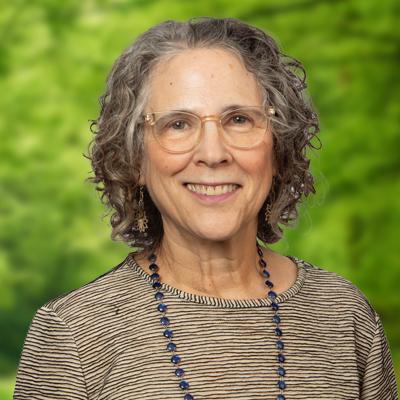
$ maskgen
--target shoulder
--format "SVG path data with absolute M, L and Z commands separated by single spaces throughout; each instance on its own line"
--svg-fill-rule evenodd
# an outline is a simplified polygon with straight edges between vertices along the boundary
M 317 309 L 328 310 L 332 317 L 336 316 L 345 318 L 349 314 L 353 317 L 355 321 L 359 320 L 363 326 L 367 326 L 371 329 L 376 327 L 377 314 L 374 308 L 365 294 L 355 283 L 336 272 L 330 271 L 320 266 L 308 261 L 295 257 L 301 267 L 305 270 L 303 286 L 301 290 L 303 296 L 310 298 L 313 304 Z
M 302 315 L 305 322 L 311 325 L 324 327 L 324 333 L 329 332 L 335 341 L 344 340 L 349 342 L 353 346 L 358 358 L 359 365 L 364 365 L 374 341 L 381 333 L 381 321 L 379 315 L 365 294 L 355 283 L 336 272 L 330 271 L 316 264 L 297 258 L 304 275 L 303 283 L 298 295 L 294 297 L 295 301 L 294 307 L 298 310 L 302 311 Z
M 319 342 L 327 353 L 331 351 L 334 356 L 333 363 L 340 362 L 345 359 L 347 369 L 352 361 L 357 368 L 360 381 L 361 397 L 397 399 L 396 392 L 396 382 L 388 342 L 380 316 L 361 289 L 350 280 L 335 272 L 330 271 L 304 260 L 297 259 L 306 275 L 295 308 L 305 310 L 306 316 L 301 319 L 313 328 L 313 338 Z
M 306 271 L 306 275 L 305 282 L 307 289 L 313 291 L 316 296 L 322 296 L 331 299 L 332 301 L 336 300 L 340 302 L 348 302 L 364 304 L 368 303 L 370 307 L 369 302 L 366 296 L 356 284 L 349 279 L 338 273 L 327 269 L 316 264 L 302 259 L 297 258 L 300 264 Z
M 106 272 L 80 287 L 50 300 L 40 307 L 40 310 L 56 315 L 70 327 L 90 321 L 94 322 L 111 315 L 118 315 L 120 307 L 127 302 L 135 303 L 135 299 L 140 299 L 141 281 L 135 277 L 128 265 L 126 259 Z

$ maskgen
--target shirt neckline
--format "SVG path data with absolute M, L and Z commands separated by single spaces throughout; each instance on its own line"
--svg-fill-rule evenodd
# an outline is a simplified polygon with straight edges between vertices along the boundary
M 271 306 L 272 300 L 266 297 L 265 298 L 245 299 L 229 299 L 196 294 L 184 291 L 161 281 L 161 287 L 160 291 L 167 293 L 177 298 L 179 298 L 189 302 L 214 306 L 220 308 L 240 308 Z M 299 292 L 305 280 L 307 271 L 303 260 L 295 256 L 287 255 L 297 266 L 297 277 L 293 285 L 289 288 L 277 295 L 275 302 L 280 303 L 284 303 Z M 134 253 L 129 253 L 125 261 L 131 268 L 134 273 L 148 283 L 150 288 L 153 290 L 152 286 L 153 281 L 150 276 L 134 259 Z M 266 294 L 268 289 L 266 288 Z

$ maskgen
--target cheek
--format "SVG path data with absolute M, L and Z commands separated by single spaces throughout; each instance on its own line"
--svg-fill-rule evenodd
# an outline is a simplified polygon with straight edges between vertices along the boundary
M 245 163 L 249 172 L 249 173 L 263 177 L 268 177 L 273 171 L 273 167 L 274 163 L 273 158 L 272 143 L 265 143 L 261 148 L 251 154 L 249 153 L 246 158 Z
M 144 169 L 147 183 L 150 185 L 168 183 L 167 181 L 163 181 L 163 178 L 173 177 L 187 166 L 189 160 L 187 155 L 171 154 L 166 152 L 157 145 L 159 144 L 149 143 L 146 147 L 144 165 Z
M 247 173 L 250 185 L 248 195 L 250 196 L 249 201 L 257 203 L 259 202 L 263 202 L 270 190 L 272 182 L 272 177 L 274 174 L 272 151 L 265 151 L 265 147 L 263 151 L 258 151 L 248 155 L 240 160 L 243 169 Z
M 262 158 L 257 160 L 253 160 L 248 163 L 248 172 L 252 177 L 256 184 L 261 185 L 260 189 L 266 185 L 271 181 L 273 173 L 273 164 L 271 159 Z
M 266 140 L 264 144 L 264 153 L 262 157 L 261 158 L 263 161 L 263 165 L 264 171 L 267 171 L 272 173 L 272 175 L 275 175 L 276 165 L 275 159 L 274 148 L 273 139 L 272 135 L 268 135 Z

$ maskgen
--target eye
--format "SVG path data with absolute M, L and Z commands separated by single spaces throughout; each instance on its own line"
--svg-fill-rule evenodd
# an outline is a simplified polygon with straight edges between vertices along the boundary
M 160 133 L 170 132 L 185 131 L 190 130 L 193 124 L 190 117 L 186 115 L 183 115 L 179 113 L 167 113 L 161 115 L 158 119 L 155 125 L 156 131 Z
M 170 128 L 180 130 L 185 128 L 186 126 L 187 128 L 187 121 L 181 120 L 176 120 L 168 123 L 168 128 Z
M 249 122 L 249 118 L 246 116 L 242 114 L 236 114 L 232 116 L 231 115 L 230 119 L 232 123 L 237 124 L 243 124 Z
M 241 129 L 249 129 L 253 126 L 254 122 L 254 117 L 250 112 L 242 110 L 237 110 L 233 112 L 226 115 L 223 122 L 226 127 Z

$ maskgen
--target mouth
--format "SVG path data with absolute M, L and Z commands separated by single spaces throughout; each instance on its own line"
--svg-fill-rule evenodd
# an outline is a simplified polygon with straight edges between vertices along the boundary
M 190 191 L 196 194 L 204 196 L 222 196 L 227 195 L 236 191 L 242 186 L 235 183 L 213 184 L 184 183 L 184 186 Z

